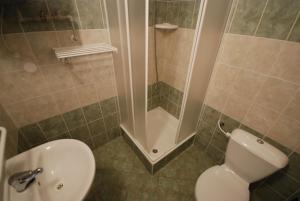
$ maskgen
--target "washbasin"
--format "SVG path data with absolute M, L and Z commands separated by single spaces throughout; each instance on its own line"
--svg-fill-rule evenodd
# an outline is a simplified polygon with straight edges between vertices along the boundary
M 88 146 L 81 141 L 70 139 L 64 139 L 49 142 L 36 147 L 29 150 L 7 160 L 5 166 L 4 197 L 4 201 L 82 201 L 87 194 L 95 176 L 95 160 L 92 152 Z M 41 167 L 43 170 L 29 186 L 24 192 L 18 192 L 10 185 L 8 183 L 9 178 L 16 173 L 28 170 L 33 170 Z

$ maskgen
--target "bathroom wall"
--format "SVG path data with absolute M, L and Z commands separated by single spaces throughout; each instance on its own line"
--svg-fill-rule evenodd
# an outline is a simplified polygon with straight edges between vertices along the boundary
M 219 119 L 225 123 L 225 130 L 230 132 L 235 128 L 240 127 L 247 130 L 277 147 L 287 154 L 290 160 L 287 168 L 252 186 L 251 200 L 288 200 L 299 199 L 300 185 L 300 112 L 299 108 L 300 102 L 300 44 L 299 33 L 300 25 L 299 21 L 300 7 L 300 0 L 287 1 L 283 0 L 268 0 L 264 1 L 240 0 L 234 2 L 233 6 L 223 39 L 215 65 L 199 123 L 196 144 L 203 149 L 218 163 L 222 163 L 228 140 L 218 131 L 216 126 Z
M 183 94 L 191 51 L 200 3 L 199 0 L 180 1 L 180 0 L 173 1 L 159 0 L 150 0 L 149 21 L 149 54 L 148 77 L 148 110 L 154 109 L 155 107 L 159 106 L 163 108 L 172 115 L 177 118 L 179 118 Z M 156 29 L 156 36 L 154 34 L 154 24 L 164 23 L 166 22 L 177 25 L 178 25 L 178 29 L 169 31 Z M 159 83 L 156 83 L 155 59 L 157 58 L 158 78 Z M 155 37 L 156 37 L 156 48 L 155 45 Z M 155 47 L 156 49 L 156 58 L 155 55 Z
M 119 134 L 119 116 L 113 62 L 111 54 L 105 54 L 79 57 L 72 59 L 67 64 L 57 60 L 54 55 L 53 48 L 103 42 L 110 43 L 109 35 L 106 26 L 105 13 L 102 0 L 80 1 L 48 1 L 41 0 L 37 1 L 23 1 L 19 4 L 13 5 L 5 5 L 2 10 L 3 18 L 3 34 L 1 38 L 0 59 L 0 102 L 5 110 L 19 130 L 19 147 L 20 151 L 54 139 L 65 138 L 75 138 L 84 141 L 93 148 L 104 143 Z M 69 19 L 73 19 L 74 31 Z
M 196 25 L 200 1 L 196 0 L 181 1 L 179 0 L 172 1 L 164 0 L 150 0 L 149 23 L 149 75 L 148 80 L 149 84 L 153 84 L 156 80 L 155 70 L 154 39 L 154 30 L 153 25 L 167 22 L 173 24 L 178 25 L 179 29 L 170 31 L 156 30 L 156 40 L 157 60 L 159 80 L 164 82 L 177 89 L 183 91 L 187 73 L 189 60 L 194 34 L 194 30 Z
M 17 152 L 18 134 L 17 129 L 10 118 L 9 117 L 6 113 L 2 106 L 0 104 L 0 126 L 4 127 L 8 130 L 7 131 L 6 149 L 5 150 L 6 154 L 6 158 L 8 158 L 14 156 Z

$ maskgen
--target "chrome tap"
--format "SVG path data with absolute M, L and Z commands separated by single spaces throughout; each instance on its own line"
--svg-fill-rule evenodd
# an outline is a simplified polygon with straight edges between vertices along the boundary
M 43 168 L 37 168 L 36 170 L 32 170 L 16 173 L 14 175 L 10 176 L 8 181 L 9 185 L 10 185 L 15 188 L 17 192 L 22 192 L 26 190 L 29 186 L 35 179 L 37 175 L 43 172 Z

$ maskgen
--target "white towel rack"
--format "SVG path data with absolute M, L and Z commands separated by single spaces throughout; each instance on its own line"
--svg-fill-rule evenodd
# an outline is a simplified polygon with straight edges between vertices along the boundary
M 57 58 L 60 59 L 66 59 L 68 58 L 82 56 L 94 54 L 108 53 L 111 52 L 117 52 L 117 48 L 105 43 L 96 43 L 94 44 L 90 44 L 78 46 L 67 47 L 53 48 L 54 51 Z

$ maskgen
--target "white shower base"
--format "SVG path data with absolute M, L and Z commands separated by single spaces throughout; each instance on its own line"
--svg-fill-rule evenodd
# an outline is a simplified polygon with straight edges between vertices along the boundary
M 125 126 L 121 124 L 121 127 L 125 133 L 140 151 L 152 165 L 156 164 L 170 153 L 179 147 L 195 135 L 195 133 L 193 133 L 188 137 L 184 140 L 177 144 L 175 143 L 176 139 L 177 130 L 179 122 L 177 119 L 161 108 L 159 107 L 152 110 L 147 113 L 147 136 L 149 151 L 146 150 L 133 136 L 126 128 Z M 151 151 L 156 148 L 158 151 L 156 154 Z
M 150 151 L 149 156 L 152 161 L 157 161 L 167 153 L 173 148 L 177 145 L 175 143 L 177 130 L 179 122 L 176 118 L 171 115 L 160 107 L 158 107 L 148 112 L 147 121 L 147 133 L 148 145 L 150 149 L 151 150 L 156 149 L 159 151 L 156 153 Z

